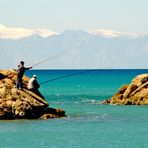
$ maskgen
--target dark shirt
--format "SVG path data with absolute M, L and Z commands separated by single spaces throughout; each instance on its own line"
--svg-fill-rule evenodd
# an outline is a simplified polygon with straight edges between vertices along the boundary
M 23 76 L 25 72 L 25 70 L 29 70 L 31 68 L 27 68 L 20 64 L 19 66 L 18 64 L 18 71 L 17 69 L 18 75 L 18 77 L 23 77 Z
M 38 80 L 34 80 L 33 83 L 34 88 L 38 89 L 40 86 L 37 81 Z

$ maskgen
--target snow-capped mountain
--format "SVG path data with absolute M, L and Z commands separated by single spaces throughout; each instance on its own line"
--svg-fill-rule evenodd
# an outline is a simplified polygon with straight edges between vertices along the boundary
M 32 30 L 32 29 L 19 28 L 15 28 L 7 27 L 1 24 L 0 25 L 0 38 L 3 39 L 17 39 L 33 35 L 34 34 L 41 35 L 39 36 L 46 37 L 57 34 L 57 33 L 51 31 L 46 29 L 36 29 Z
M 0 34 L 0 68 L 13 68 L 17 67 L 19 61 L 22 60 L 26 61 L 25 65 L 33 65 L 47 59 L 51 57 L 51 60 L 47 60 L 46 62 L 39 65 L 34 68 L 45 68 L 49 69 L 50 68 L 55 69 L 62 68 L 66 69 L 73 68 L 71 69 L 78 68 L 138 68 L 147 68 L 148 58 L 147 59 L 148 51 L 148 34 L 139 35 L 135 33 L 134 37 L 131 37 L 131 33 L 129 34 L 110 31 L 103 31 L 102 33 L 99 31 L 87 32 L 89 31 L 81 31 L 67 30 L 63 32 L 58 34 L 54 33 L 50 35 L 42 32 L 44 34 L 42 35 L 38 32 L 25 30 L 24 32 L 16 34 L 15 38 L 10 38 L 6 36 L 2 38 L 3 35 Z M 5 30 L 6 26 L 0 26 L 1 30 Z M 62 54 L 60 56 L 56 56 L 56 55 Z M 52 57 L 57 57 L 53 59 Z
M 59 34 L 59 33 L 54 32 L 47 29 L 33 29 L 19 28 L 7 27 L 1 24 L 0 25 L 0 39 L 17 39 L 27 37 L 35 34 L 39 35 L 43 37 L 46 37 Z M 136 37 L 144 35 L 145 34 L 130 33 L 126 33 L 109 30 L 103 29 L 93 29 L 95 30 L 87 31 L 87 32 L 93 35 L 99 35 L 107 38 L 122 37 L 136 38 Z M 64 32 L 66 32 L 65 30 Z
M 109 30 L 101 29 L 94 29 L 96 30 L 88 31 L 91 33 L 95 35 L 101 35 L 108 38 L 119 37 L 124 37 L 135 38 L 142 35 L 143 34 L 133 33 L 126 33 Z

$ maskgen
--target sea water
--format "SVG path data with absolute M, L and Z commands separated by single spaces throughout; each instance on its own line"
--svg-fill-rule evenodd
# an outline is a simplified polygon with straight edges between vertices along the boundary
M 34 74 L 36 74 L 38 78 L 38 82 L 41 83 L 40 91 L 45 97 L 51 107 L 65 109 L 67 117 L 58 119 L 40 120 L 24 120 L 4 121 L 0 121 L 0 147 L 5 148 L 45 148 L 114 148 L 147 148 L 148 144 L 147 140 L 148 136 L 148 106 L 126 106 L 104 105 L 100 104 L 100 102 L 111 97 L 123 84 L 129 84 L 134 77 L 139 74 L 148 73 L 148 70 L 139 70 L 71 70 L 31 70 L 26 72 L 26 75 L 30 77 Z

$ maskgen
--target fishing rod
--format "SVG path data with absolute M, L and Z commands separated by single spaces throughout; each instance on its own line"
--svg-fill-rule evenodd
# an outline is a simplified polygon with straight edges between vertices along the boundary
M 52 60 L 65 54 L 68 53 L 68 52 L 73 50 L 72 48 L 71 50 L 70 49 L 66 50 L 65 51 L 54 56 L 48 58 L 37 63 L 31 66 L 34 67 L 43 63 L 47 61 Z
M 62 76 L 60 77 L 55 78 L 44 81 L 40 83 L 40 85 L 50 82 L 54 81 L 68 77 L 69 77 L 81 74 L 90 72 L 98 70 L 96 69 L 92 70 L 82 71 L 80 72 L 71 74 Z

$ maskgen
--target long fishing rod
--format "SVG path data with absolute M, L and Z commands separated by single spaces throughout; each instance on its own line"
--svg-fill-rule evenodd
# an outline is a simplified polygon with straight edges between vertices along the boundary
M 97 70 L 95 69 L 93 70 L 82 71 L 78 73 L 74 73 L 72 74 L 66 75 L 59 77 L 47 80 L 40 83 L 40 85 L 50 82 L 54 81 L 68 77 L 71 77 L 72 76 L 81 74 L 90 72 L 95 71 Z
M 31 66 L 34 67 L 43 63 L 47 61 L 52 60 L 65 54 L 66 53 L 67 53 L 72 50 L 69 49 L 67 50 L 65 50 L 65 51 L 54 56 L 48 58 L 33 65 Z

